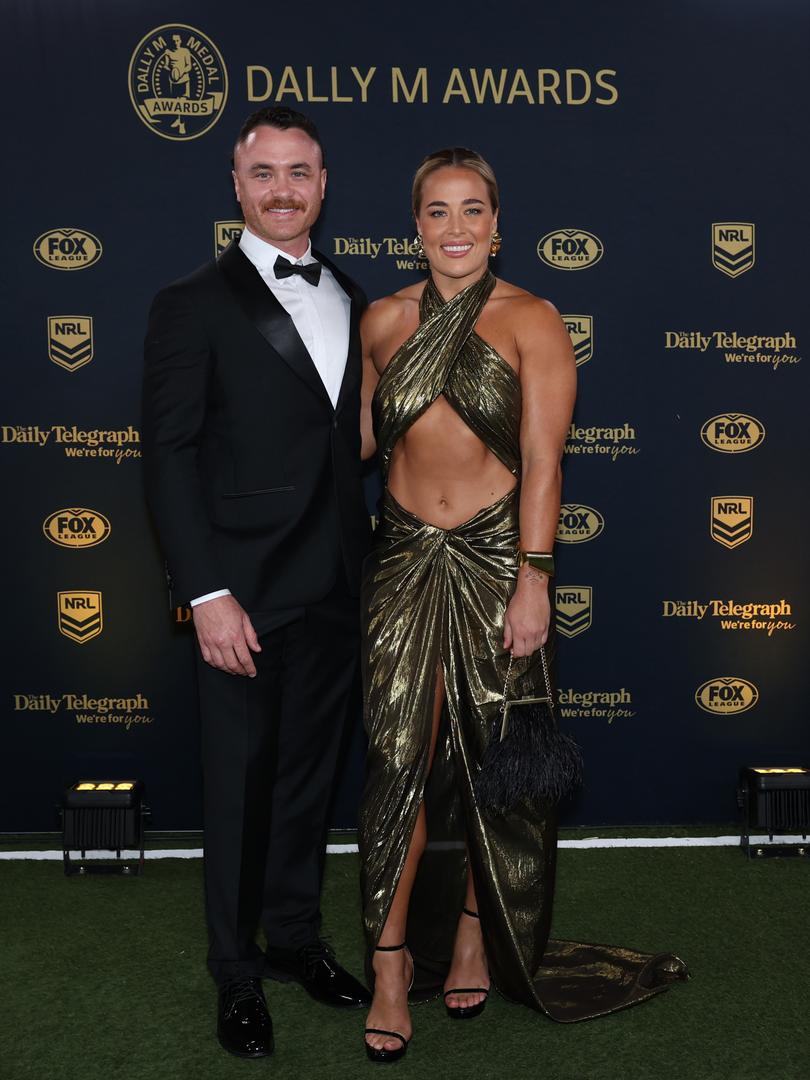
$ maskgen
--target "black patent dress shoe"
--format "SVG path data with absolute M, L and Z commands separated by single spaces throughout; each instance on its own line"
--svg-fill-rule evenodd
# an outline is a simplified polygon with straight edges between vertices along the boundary
M 371 1006 L 371 995 L 361 983 L 338 963 L 330 946 L 322 939 L 316 939 L 296 951 L 267 947 L 266 954 L 265 976 L 282 982 L 293 981 L 300 983 L 310 996 L 321 1003 L 340 1008 L 359 1008 Z
M 274 1050 L 273 1028 L 261 986 L 261 980 L 257 977 L 243 977 L 229 980 L 219 987 L 217 1035 L 220 1045 L 231 1054 L 244 1058 L 257 1058 L 269 1056 Z

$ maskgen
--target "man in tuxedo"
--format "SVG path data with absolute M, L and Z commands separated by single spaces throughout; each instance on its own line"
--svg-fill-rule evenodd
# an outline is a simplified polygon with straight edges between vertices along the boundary
M 166 559 L 175 603 L 191 603 L 197 640 L 205 815 L 205 877 L 210 969 L 218 985 L 218 1036 L 222 1047 L 239 1056 L 260 1057 L 273 1052 L 273 1034 L 260 977 L 299 981 L 318 1000 L 347 1007 L 368 1005 L 370 995 L 338 962 L 320 935 L 319 902 L 329 804 L 346 713 L 357 672 L 360 567 L 369 540 L 369 522 L 361 488 L 359 406 L 361 363 L 358 323 L 365 299 L 357 286 L 323 256 L 311 251 L 310 231 L 319 215 L 327 178 L 318 130 L 305 115 L 277 106 L 258 111 L 246 120 L 235 143 L 233 178 L 246 225 L 243 235 L 212 262 L 157 293 L 151 310 L 145 346 L 143 448 L 147 493 Z M 259 925 L 268 939 L 265 953 L 255 941 Z

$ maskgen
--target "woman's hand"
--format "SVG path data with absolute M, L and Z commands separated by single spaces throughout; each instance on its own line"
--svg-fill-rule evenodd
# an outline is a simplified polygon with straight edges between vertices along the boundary
M 551 614 L 548 590 L 548 577 L 529 565 L 521 567 L 518 577 L 518 584 L 505 613 L 503 646 L 516 658 L 528 656 L 545 644 L 548 638 Z

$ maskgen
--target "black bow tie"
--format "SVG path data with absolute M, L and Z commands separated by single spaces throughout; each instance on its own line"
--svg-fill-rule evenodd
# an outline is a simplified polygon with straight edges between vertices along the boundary
M 321 263 L 313 262 L 304 265 L 292 263 L 282 256 L 278 256 L 274 265 L 274 272 L 277 279 L 283 279 L 296 274 L 300 275 L 312 286 L 318 286 L 321 274 Z

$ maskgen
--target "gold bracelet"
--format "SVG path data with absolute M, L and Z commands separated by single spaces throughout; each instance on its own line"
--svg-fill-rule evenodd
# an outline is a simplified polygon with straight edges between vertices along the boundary
M 519 568 L 526 564 L 550 577 L 554 577 L 554 558 L 552 553 L 548 553 L 525 551 L 520 549 L 518 563 Z

